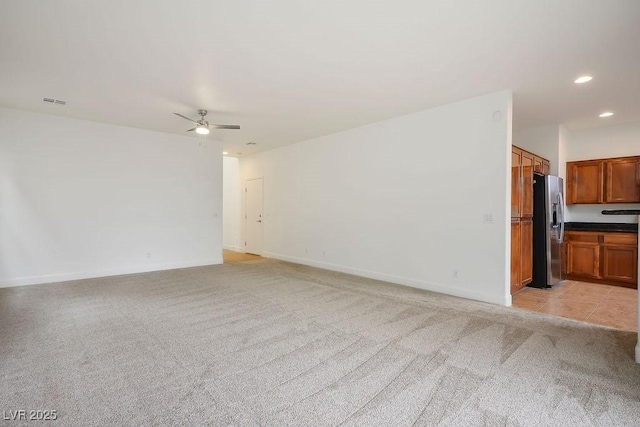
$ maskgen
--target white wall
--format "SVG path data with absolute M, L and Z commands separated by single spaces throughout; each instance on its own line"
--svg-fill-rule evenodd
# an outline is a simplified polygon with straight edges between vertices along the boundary
M 531 152 L 550 161 L 550 174 L 558 176 L 559 154 L 559 140 L 560 126 L 555 125 L 537 127 L 513 133 L 513 144 L 521 148 Z
M 0 287 L 209 264 L 221 263 L 222 233 L 222 176 L 221 143 L 186 137 L 1 108 L 0 117 Z
M 241 189 L 239 171 L 239 162 L 238 158 L 230 157 L 223 157 L 223 248 L 236 251 L 244 251 L 244 247 L 241 243 L 241 200 Z
M 567 132 L 567 140 L 564 145 L 564 161 L 560 163 L 561 176 L 566 175 L 566 162 L 572 161 L 640 155 L 640 122 L 622 125 L 604 127 L 579 131 Z M 640 204 L 615 204 L 595 205 L 568 205 L 567 210 L 567 220 L 574 222 L 612 222 L 637 223 L 637 216 L 606 216 L 599 213 L 604 209 L 640 209 Z
M 509 217 L 511 130 L 511 92 L 503 91 L 334 134 L 240 159 L 241 180 L 264 177 L 264 255 L 270 257 L 346 272 L 494 303 L 509 305 Z M 484 214 L 492 215 L 493 223 L 483 223 Z M 495 111 L 501 112 L 499 121 L 494 120 Z

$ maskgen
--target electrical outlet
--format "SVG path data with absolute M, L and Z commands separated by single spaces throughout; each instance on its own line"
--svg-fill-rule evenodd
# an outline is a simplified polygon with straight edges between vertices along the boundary
M 493 215 L 489 213 L 490 214 L 484 214 L 483 217 L 483 223 L 493 223 Z
M 457 278 L 458 276 L 458 272 L 457 270 L 453 270 L 452 276 L 453 278 Z

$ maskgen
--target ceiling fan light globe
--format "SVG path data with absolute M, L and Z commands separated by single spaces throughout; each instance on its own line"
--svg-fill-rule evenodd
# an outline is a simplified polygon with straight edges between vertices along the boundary
M 198 126 L 196 129 L 196 133 L 203 135 L 206 135 L 210 132 L 208 128 L 204 126 Z

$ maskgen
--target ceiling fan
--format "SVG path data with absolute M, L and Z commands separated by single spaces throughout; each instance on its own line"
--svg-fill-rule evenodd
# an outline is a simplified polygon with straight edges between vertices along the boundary
M 179 113 L 174 112 L 174 114 L 185 119 L 197 124 L 197 126 L 186 131 L 193 131 L 195 130 L 198 134 L 205 135 L 209 134 L 209 128 L 218 129 L 240 129 L 240 125 L 227 125 L 211 124 L 204 118 L 207 114 L 207 110 L 203 109 L 198 109 L 198 114 L 202 117 L 198 120 L 195 120 L 183 115 Z

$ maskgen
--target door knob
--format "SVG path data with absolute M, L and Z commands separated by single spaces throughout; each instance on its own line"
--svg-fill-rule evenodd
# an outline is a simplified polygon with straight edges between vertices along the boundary
M 263 221 L 260 220 L 255 221 L 261 223 Z

